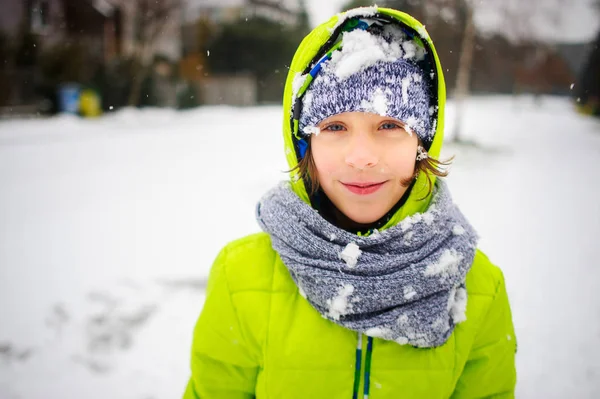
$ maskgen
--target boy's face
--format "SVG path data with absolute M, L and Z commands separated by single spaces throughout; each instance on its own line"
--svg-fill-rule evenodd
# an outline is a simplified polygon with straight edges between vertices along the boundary
M 416 134 L 409 134 L 403 127 L 401 122 L 393 118 L 362 112 L 349 112 L 335 115 L 324 120 L 318 125 L 320 133 L 311 137 L 311 151 L 318 175 L 318 179 L 322 189 L 338 210 L 355 222 L 361 224 L 373 223 L 385 215 L 401 198 L 408 188 L 401 183 L 413 175 L 416 161 L 418 141 Z

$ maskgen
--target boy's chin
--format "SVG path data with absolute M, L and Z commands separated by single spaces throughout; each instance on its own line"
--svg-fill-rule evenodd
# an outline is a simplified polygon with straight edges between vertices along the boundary
M 370 210 L 366 210 L 363 208 L 354 209 L 350 208 L 342 211 L 350 220 L 359 225 L 370 225 L 376 222 L 382 218 L 386 213 L 385 211 L 376 209 Z

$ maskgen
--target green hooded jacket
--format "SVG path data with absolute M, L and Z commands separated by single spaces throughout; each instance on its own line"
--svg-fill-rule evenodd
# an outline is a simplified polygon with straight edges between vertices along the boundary
M 466 280 L 468 302 L 465 322 L 458 324 L 448 341 L 441 347 L 422 349 L 376 338 L 367 338 L 325 319 L 301 296 L 286 267 L 273 249 L 268 234 L 260 233 L 231 242 L 220 252 L 211 270 L 205 303 L 194 332 L 191 356 L 191 375 L 183 399 L 212 398 L 307 399 L 396 398 L 513 398 L 516 381 L 515 360 L 516 340 L 502 272 L 478 250 Z M 338 30 L 339 20 L 375 12 L 394 19 L 417 32 L 432 52 L 437 71 L 438 111 L 437 132 L 428 153 L 437 158 L 443 140 L 445 93 L 443 71 L 433 45 L 424 27 L 409 15 L 389 9 L 371 7 L 340 14 L 313 30 L 301 43 L 291 65 L 285 88 L 283 129 L 288 162 L 291 168 L 297 165 L 291 110 L 299 78 L 322 52 L 322 48 Z M 384 228 L 394 225 L 407 216 L 426 210 L 430 197 L 423 199 L 428 187 L 424 176 L 419 176 L 406 202 L 394 215 Z M 308 204 L 309 199 L 302 181 L 291 172 L 294 191 Z

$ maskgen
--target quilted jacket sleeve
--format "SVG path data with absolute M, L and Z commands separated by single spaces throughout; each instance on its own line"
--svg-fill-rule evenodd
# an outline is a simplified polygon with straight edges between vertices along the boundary
M 259 365 L 255 355 L 250 349 L 241 329 L 228 285 L 226 270 L 227 258 L 227 247 L 220 252 L 214 263 L 210 274 L 204 307 L 198 320 L 194 332 L 191 357 L 191 370 L 192 374 L 183 397 L 185 399 L 236 398 L 253 398 Z
M 503 276 L 500 271 L 500 277 L 493 300 L 478 332 L 462 374 L 458 381 L 452 398 L 514 398 L 514 393 L 516 382 L 515 355 L 516 351 L 516 341 L 509 303 Z

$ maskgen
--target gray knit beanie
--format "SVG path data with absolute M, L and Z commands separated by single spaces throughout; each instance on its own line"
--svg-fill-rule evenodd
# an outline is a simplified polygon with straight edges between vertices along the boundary
M 387 35 L 375 35 L 362 29 L 343 33 L 341 49 L 334 51 L 329 59 L 324 60 L 320 70 L 304 94 L 299 123 L 299 134 L 306 135 L 319 132 L 317 126 L 323 120 L 338 113 L 358 111 L 373 113 L 398 119 L 403 122 L 425 143 L 430 143 L 435 133 L 434 109 L 427 77 L 417 62 L 425 57 L 425 50 L 403 37 L 401 32 Z

